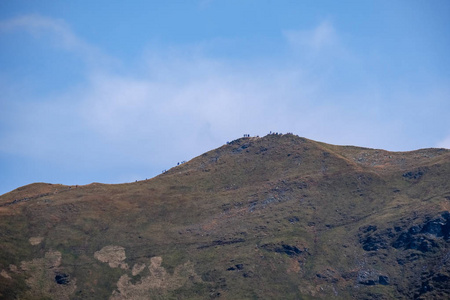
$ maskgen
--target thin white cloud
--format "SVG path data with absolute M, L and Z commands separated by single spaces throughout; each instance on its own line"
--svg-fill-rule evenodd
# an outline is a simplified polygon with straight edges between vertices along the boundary
M 287 30 L 283 32 L 284 36 L 291 45 L 298 48 L 307 48 L 307 50 L 318 51 L 324 49 L 324 48 L 335 47 L 338 45 L 339 41 L 338 35 L 333 25 L 328 21 L 324 21 L 316 27 L 312 29 L 308 30 Z
M 437 143 L 436 147 L 439 148 L 445 148 L 450 149 L 450 135 L 448 136 Z
M 87 62 L 92 67 L 103 64 L 103 66 L 117 61 L 113 59 L 95 47 L 77 36 L 63 20 L 55 19 L 33 14 L 34 15 L 25 15 L 12 19 L 0 21 L 0 33 L 12 33 L 18 31 L 25 31 L 29 33 L 36 39 L 49 39 L 52 44 L 63 49 L 74 53 Z

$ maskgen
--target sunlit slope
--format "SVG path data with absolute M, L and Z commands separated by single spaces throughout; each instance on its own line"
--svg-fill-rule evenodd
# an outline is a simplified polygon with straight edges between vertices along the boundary
M 450 214 L 450 151 L 443 149 L 426 149 L 409 152 L 395 152 L 355 147 L 330 145 L 287 134 L 266 136 L 262 138 L 241 138 L 184 163 L 150 180 L 118 185 L 93 184 L 84 186 L 66 186 L 41 183 L 25 186 L 0 197 L 0 298 L 41 299 L 257 299 L 372 298 L 448 298 L 450 294 L 449 224 Z

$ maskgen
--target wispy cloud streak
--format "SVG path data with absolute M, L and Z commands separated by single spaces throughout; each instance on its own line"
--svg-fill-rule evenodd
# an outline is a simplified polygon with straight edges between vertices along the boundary
M 76 54 L 90 66 L 92 67 L 101 64 L 110 64 L 117 61 L 91 44 L 78 37 L 63 20 L 50 18 L 39 15 L 25 15 L 16 18 L 2 21 L 0 21 L 0 33 L 12 33 L 20 31 L 25 31 L 35 38 L 49 41 L 52 45 Z

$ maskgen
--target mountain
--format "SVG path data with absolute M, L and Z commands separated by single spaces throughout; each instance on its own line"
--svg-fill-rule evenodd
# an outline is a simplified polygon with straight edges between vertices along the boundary
M 271 134 L 264 137 L 246 137 L 238 139 L 173 168 L 154 178 L 133 183 L 110 185 L 95 183 L 83 186 L 37 183 L 19 188 L 0 197 L 0 299 L 337 299 L 450 299 L 450 149 L 425 149 L 408 152 L 393 152 L 349 146 L 336 146 L 314 141 L 289 134 Z

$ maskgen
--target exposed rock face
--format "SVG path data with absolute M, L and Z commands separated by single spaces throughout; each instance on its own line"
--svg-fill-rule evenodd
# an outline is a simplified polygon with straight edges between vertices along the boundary
M 289 256 L 297 256 L 301 255 L 303 251 L 293 245 L 283 244 L 278 244 L 277 245 L 271 244 L 265 244 L 261 246 L 264 249 L 269 251 L 273 251 L 277 253 L 280 253 L 285 254 Z
M 1 276 L 7 279 L 12 279 L 11 277 L 6 270 L 2 270 L 0 273 Z
M 29 240 L 30 244 L 33 245 L 38 245 L 45 239 L 42 237 L 31 237 Z
M 405 228 L 399 227 L 377 230 L 377 226 L 372 225 L 360 228 L 359 240 L 364 250 L 369 252 L 375 257 L 382 257 L 386 255 L 383 250 L 396 253 L 397 260 L 397 264 L 410 272 L 415 284 L 408 290 L 399 289 L 410 297 L 418 298 L 423 297 L 436 297 L 432 293 L 438 286 L 440 291 L 450 292 L 450 285 L 443 288 L 442 281 L 449 277 L 450 245 L 449 241 L 450 213 L 446 211 L 433 218 L 428 218 L 428 221 L 416 224 Z M 362 274 L 365 276 L 358 275 L 358 282 L 367 285 L 375 285 L 377 284 L 388 285 L 392 283 L 388 276 L 370 272 Z M 429 256 L 428 266 L 420 266 L 420 262 Z M 420 273 L 414 274 L 414 270 L 420 268 Z M 394 249 L 400 250 L 400 252 L 394 252 Z
M 403 174 L 403 177 L 406 179 L 412 180 L 416 180 L 420 179 L 424 174 L 425 176 L 426 170 L 422 169 L 419 168 L 419 169 L 413 171 L 409 171 Z
M 384 285 L 389 285 L 389 277 L 385 275 L 381 275 L 378 271 L 367 269 L 369 270 L 360 270 L 358 273 L 357 278 L 357 282 L 360 284 L 366 285 L 370 286 L 379 284 Z
M 192 264 L 188 262 L 175 268 L 174 272 L 171 276 L 161 265 L 162 261 L 162 257 L 151 257 L 148 269 L 150 274 L 147 276 L 143 276 L 139 281 L 134 284 L 131 281 L 133 280 L 126 274 L 122 275 L 117 283 L 117 290 L 112 293 L 111 300 L 128 299 L 136 300 L 137 299 L 151 299 L 153 295 L 160 293 L 162 291 L 169 291 L 177 289 L 189 282 L 200 282 L 201 279 L 195 272 Z
M 386 249 L 390 247 L 407 250 L 412 249 L 418 250 L 422 252 L 434 251 L 442 246 L 437 242 L 442 239 L 446 244 L 449 240 L 450 234 L 450 212 L 443 212 L 439 217 L 421 224 L 414 225 L 406 229 L 401 229 L 400 227 L 392 228 L 388 228 L 380 232 L 378 231 L 376 226 L 372 225 L 360 229 L 360 242 L 364 250 L 369 251 L 376 251 L 380 249 Z
M 134 265 L 132 269 L 132 275 L 135 276 L 139 274 L 145 269 L 146 265 L 143 263 L 138 263 Z
M 108 263 L 110 267 L 114 268 L 118 268 L 119 267 L 123 269 L 128 269 L 128 265 L 123 261 L 126 259 L 125 249 L 123 247 L 119 246 L 109 245 L 111 246 L 106 246 L 104 247 L 100 250 L 94 253 L 94 257 L 100 261 L 103 262 Z

